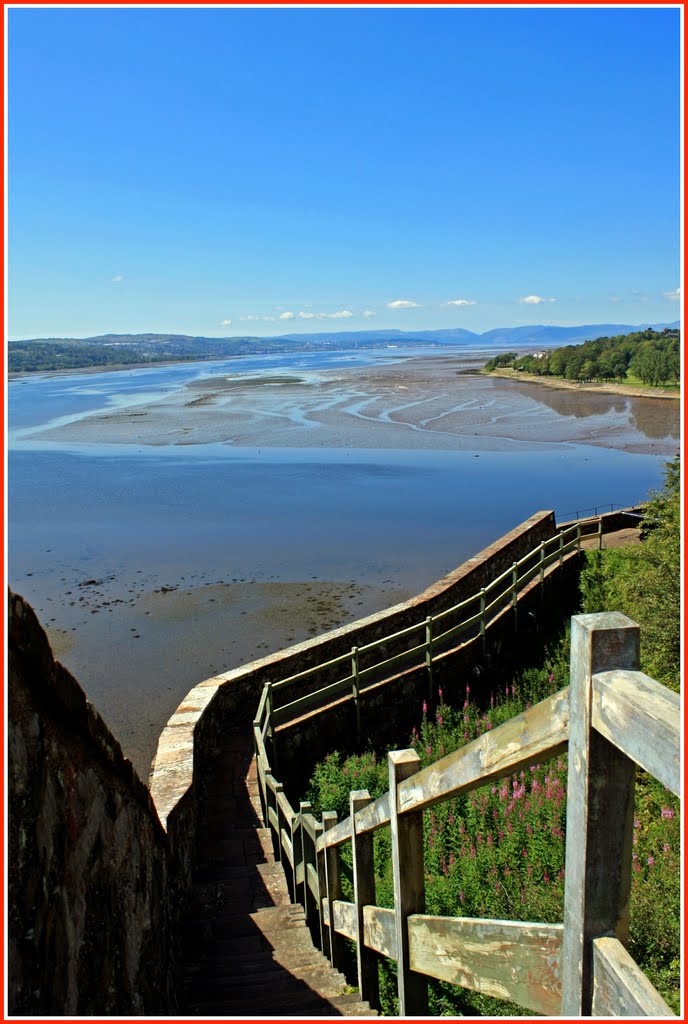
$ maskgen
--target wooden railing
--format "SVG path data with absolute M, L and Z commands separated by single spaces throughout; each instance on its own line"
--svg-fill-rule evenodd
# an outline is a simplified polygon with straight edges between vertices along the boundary
M 518 616 L 518 599 L 535 580 L 542 583 L 547 573 L 560 566 L 573 554 L 580 551 L 582 540 L 593 537 L 602 543 L 603 527 L 602 518 L 569 525 L 527 553 L 478 592 L 456 604 L 392 634 L 388 635 L 283 679 L 265 683 L 254 722 L 263 740 L 274 739 L 276 729 L 281 725 L 323 708 L 337 699 L 348 697 L 354 700 L 358 738 L 361 733 L 361 696 L 367 690 L 410 668 L 424 667 L 427 673 L 428 697 L 431 702 L 433 691 L 433 665 L 461 645 L 479 638 L 485 639 L 486 630 L 505 610 L 512 609 L 515 621 Z
M 317 822 L 304 802 L 294 811 L 270 769 L 265 744 L 265 715 L 256 716 L 255 733 L 258 767 L 265 817 L 297 902 L 303 903 L 309 924 L 335 966 L 343 965 L 347 938 L 355 943 L 360 997 L 379 1006 L 377 959 L 380 954 L 397 962 L 399 1015 L 427 1015 L 427 978 L 434 978 L 509 1000 L 545 1015 L 586 1016 L 673 1016 L 671 1010 L 627 953 L 632 853 L 633 798 L 636 764 L 651 773 L 676 795 L 680 793 L 680 712 L 678 696 L 638 671 L 639 627 L 620 613 L 575 616 L 572 621 L 570 686 L 422 770 L 414 749 L 389 753 L 389 791 L 373 802 L 365 790 L 350 793 L 350 816 L 340 823 L 333 811 Z M 565 871 L 564 922 L 554 924 L 425 915 L 422 813 L 428 808 L 555 755 L 566 748 L 569 755 Z M 391 830 L 395 909 L 376 906 L 372 834 L 388 824 Z M 342 900 L 340 857 L 342 845 L 351 843 L 354 902 Z

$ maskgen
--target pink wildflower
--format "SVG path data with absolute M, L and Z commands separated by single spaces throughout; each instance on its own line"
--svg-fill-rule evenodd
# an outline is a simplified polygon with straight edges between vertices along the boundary
M 674 811 L 670 808 L 666 807 L 661 809 L 661 817 L 665 819 L 674 819 Z
M 647 861 L 648 866 L 653 867 L 655 863 L 655 858 L 652 855 L 648 856 Z

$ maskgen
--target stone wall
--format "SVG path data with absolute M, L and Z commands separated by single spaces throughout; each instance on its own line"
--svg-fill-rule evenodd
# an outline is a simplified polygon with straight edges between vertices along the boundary
M 229 724 L 252 722 L 263 686 L 268 681 L 282 679 L 383 637 L 453 605 L 470 596 L 566 524 L 556 525 L 553 511 L 538 512 L 409 601 L 199 683 L 189 693 L 169 721 L 160 738 L 150 777 L 151 791 L 161 820 L 175 840 L 180 856 L 184 855 L 184 844 L 192 842 L 197 802 L 202 799 L 204 774 L 216 753 L 222 750 L 223 736 Z M 351 701 L 345 708 L 332 708 L 330 721 L 314 719 L 296 726 L 285 744 L 280 778 L 291 796 L 324 744 L 331 748 L 330 737 L 351 735 Z M 382 742 L 382 738 L 403 735 L 409 720 L 409 708 L 415 716 L 423 685 L 420 674 L 407 673 L 394 682 L 394 699 L 383 689 L 369 696 L 368 722 L 374 722 L 375 739 L 370 729 L 364 737 L 367 742 Z M 545 606 L 539 598 L 539 623 L 543 623 L 543 606 L 561 617 L 575 610 L 576 564 L 548 586 Z M 513 629 L 507 620 L 491 629 L 490 649 L 505 672 L 519 644 L 513 644 Z M 622 510 L 599 516 L 604 534 L 636 523 Z M 462 661 L 453 658 L 435 673 L 437 680 L 451 686 Z M 469 672 L 477 663 L 474 649 L 460 656 Z M 534 610 L 536 599 L 526 596 L 523 611 Z M 527 619 L 522 615 L 519 635 L 529 628 Z M 186 846 L 187 861 L 193 861 L 193 848 Z
M 48 641 L 32 609 L 21 597 L 9 594 L 8 755 L 9 768 L 8 889 L 8 998 L 11 1015 L 173 1015 L 177 1007 L 176 991 L 179 963 L 177 912 L 184 896 L 180 872 L 148 791 L 74 678 L 53 658 Z
M 223 736 L 229 723 L 243 722 L 248 726 L 253 719 L 264 683 L 286 677 L 350 651 L 353 645 L 361 646 L 378 640 L 455 604 L 476 592 L 543 541 L 554 536 L 557 530 L 553 511 L 537 513 L 410 600 L 231 671 L 203 681 L 193 688 L 171 718 L 161 736 L 151 772 L 151 791 L 162 822 L 171 827 L 181 800 L 193 805 L 202 797 L 204 771 L 216 752 L 222 749 Z M 397 710 L 413 695 L 400 692 L 400 699 L 392 702 Z M 193 834 L 193 824 L 185 825 L 186 834 Z M 321 742 L 332 735 L 321 730 Z

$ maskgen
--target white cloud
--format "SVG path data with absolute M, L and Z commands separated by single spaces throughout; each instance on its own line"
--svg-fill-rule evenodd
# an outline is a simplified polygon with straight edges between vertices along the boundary
M 113 283 L 118 283 L 124 280 L 124 275 L 120 274 L 114 275 L 111 279 Z
M 387 307 L 391 309 L 400 309 L 421 308 L 419 304 L 410 300 L 400 299 L 387 303 Z
M 362 316 L 366 318 L 371 318 L 376 316 L 376 315 L 375 311 L 369 309 L 366 309 L 362 311 Z
M 546 298 L 536 295 L 530 295 L 516 300 L 521 304 L 537 305 L 543 303 L 553 303 L 557 301 L 556 298 Z
M 662 293 L 665 298 L 671 301 L 680 301 L 681 295 L 681 291 L 680 287 L 672 291 L 666 291 Z
M 220 320 L 219 326 L 227 326 L 231 325 L 232 321 L 231 319 L 225 319 L 221 321 Z
M 459 299 L 454 300 L 450 300 L 442 304 L 445 306 L 450 306 L 461 307 L 472 306 L 477 304 L 475 300 Z
M 353 313 L 348 310 L 342 310 L 332 313 L 318 313 L 307 311 L 300 311 L 298 316 L 303 319 L 344 319 L 352 317 Z
M 279 315 L 279 320 L 290 320 L 295 318 L 295 314 L 290 311 L 285 311 Z

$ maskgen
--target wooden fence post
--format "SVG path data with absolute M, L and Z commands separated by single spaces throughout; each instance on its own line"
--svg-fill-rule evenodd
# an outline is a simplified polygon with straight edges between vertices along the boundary
M 280 805 L 279 794 L 283 793 L 283 784 L 275 781 L 274 784 L 275 806 L 277 820 L 276 831 L 276 846 L 275 855 L 277 860 L 281 862 L 285 860 L 288 864 L 287 858 L 283 855 L 282 840 L 283 817 Z
M 361 739 L 361 718 L 360 697 L 359 674 L 359 668 L 358 649 L 355 645 L 351 650 L 352 670 L 352 693 L 354 701 L 356 718 L 357 741 L 360 745 Z
M 514 614 L 514 629 L 518 629 L 518 563 L 514 562 L 512 566 L 512 606 Z
M 329 959 L 329 935 L 324 922 L 324 901 L 327 897 L 327 890 L 325 860 L 325 850 L 318 851 L 318 842 L 323 833 L 323 823 L 316 823 L 314 843 L 315 863 L 318 880 L 318 907 L 320 942 L 320 949 Z
M 428 692 L 427 699 L 429 708 L 433 707 L 433 654 L 432 650 L 433 638 L 433 621 L 432 616 L 427 616 L 425 622 L 426 663 L 428 679 Z
M 591 1014 L 593 989 L 592 939 L 605 935 L 613 935 L 625 944 L 628 939 L 629 911 L 631 877 L 635 764 L 591 727 L 592 675 L 615 668 L 637 670 L 639 658 L 639 627 L 624 615 L 612 613 L 573 616 L 571 628 L 570 708 L 565 878 L 564 934 L 561 954 L 562 1014 L 566 1016 L 587 1016 Z
M 367 790 L 350 791 L 350 810 L 354 896 L 356 918 L 356 944 L 358 985 L 361 999 L 367 1001 L 373 1009 L 379 1009 L 379 984 L 377 955 L 373 950 L 365 946 L 363 910 L 365 905 L 375 905 L 374 841 L 373 832 L 356 835 L 355 826 L 355 814 L 370 803 L 371 799 Z
M 311 811 L 311 803 L 302 801 L 299 805 L 298 819 L 298 837 L 295 831 L 293 840 L 294 844 L 295 874 L 297 873 L 297 865 L 302 866 L 303 880 L 295 885 L 295 902 L 303 905 L 306 918 L 308 920 L 308 910 L 307 906 L 309 893 L 307 874 L 307 854 L 306 839 L 307 835 L 304 823 L 304 816 Z
M 399 1016 L 422 1016 L 428 1013 L 427 977 L 410 970 L 407 918 L 412 914 L 421 914 L 425 912 L 423 835 L 422 811 L 413 811 L 399 816 L 397 790 L 398 784 L 418 771 L 420 763 L 418 755 L 412 748 L 388 753 L 389 773 L 390 829 L 391 828 L 395 917 L 398 961 L 398 982 Z
M 334 912 L 334 901 L 342 898 L 341 872 L 340 865 L 340 851 L 338 846 L 325 848 L 325 865 L 326 889 L 329 911 L 329 950 L 331 963 L 336 969 L 341 970 L 344 964 L 346 953 L 345 937 L 335 931 Z M 322 817 L 324 837 L 337 823 L 337 812 L 324 812 Z
M 485 619 L 486 607 L 486 588 L 481 588 L 480 593 L 480 633 L 482 654 L 485 655 L 486 651 L 486 623 Z
M 273 725 L 273 704 L 274 700 L 273 689 L 273 683 L 269 681 L 264 684 L 267 692 L 265 713 L 267 718 L 267 723 L 266 738 L 269 737 L 271 742 L 270 761 L 274 769 L 277 770 L 278 762 L 276 744 L 276 737 Z
M 278 860 L 278 839 L 276 839 L 277 806 L 275 790 L 276 783 L 271 773 L 266 773 L 265 779 L 266 789 L 265 793 L 266 809 L 266 820 L 265 824 L 269 828 L 274 852 Z

